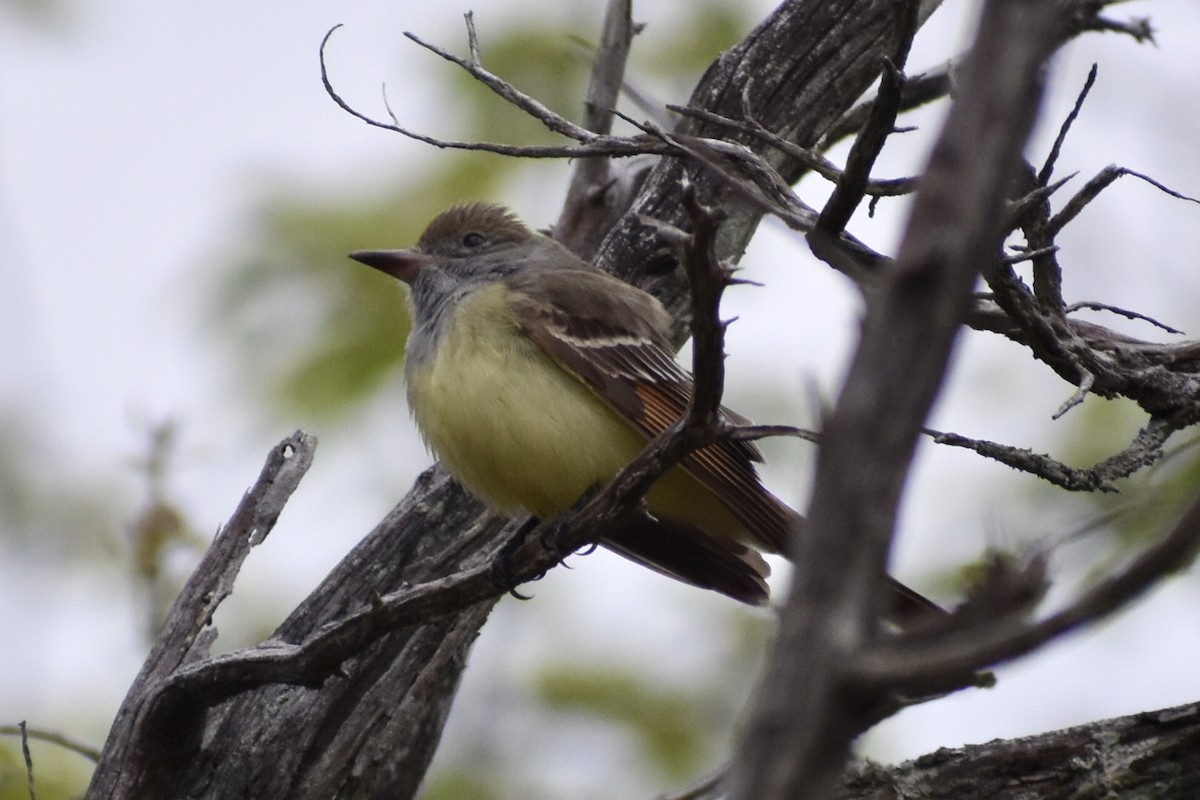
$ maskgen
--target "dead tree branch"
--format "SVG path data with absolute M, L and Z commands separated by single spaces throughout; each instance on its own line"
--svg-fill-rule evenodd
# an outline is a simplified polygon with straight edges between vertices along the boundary
M 980 265 L 997 254 L 1003 232 L 999 223 L 1010 180 L 1039 104 L 1041 67 L 1053 51 L 1064 25 L 1060 9 L 1034 0 L 994 0 L 985 5 L 978 35 L 963 69 L 962 88 L 930 158 L 897 261 L 868 310 L 861 339 L 836 406 L 826 426 L 819 454 L 807 535 L 797 541 L 795 580 L 752 718 L 737 751 L 731 773 L 730 798 L 765 800 L 827 797 L 845 765 L 851 741 L 875 721 L 882 697 L 848 692 L 848 670 L 879 635 L 878 585 L 884 572 L 896 508 L 920 428 L 944 376 L 952 345 L 971 300 L 971 289 Z M 786 750 L 788 759 L 772 757 Z

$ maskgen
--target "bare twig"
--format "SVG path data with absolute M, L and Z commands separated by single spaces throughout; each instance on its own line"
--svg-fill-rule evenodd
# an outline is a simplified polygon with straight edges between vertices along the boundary
M 1081 111 L 1083 105 L 1095 82 L 1099 66 L 1093 63 L 1084 85 L 1072 109 L 1060 127 L 1059 132 L 1043 165 L 1037 176 L 1037 183 L 1043 186 L 1048 183 L 1069 130 Z
M 1087 369 L 1083 369 L 1080 380 L 1075 391 L 1050 417 L 1054 420 L 1059 419 L 1071 410 L 1082 403 L 1095 385 L 1096 376 Z
M 693 338 L 693 371 L 695 387 L 688 410 L 688 424 L 706 433 L 724 428 L 720 408 L 724 387 L 724 338 L 727 325 L 719 316 L 720 299 L 731 278 L 731 272 L 721 264 L 716 254 L 717 234 L 724 215 L 718 210 L 704 205 L 698 197 L 694 186 L 690 185 L 684 189 L 684 201 L 687 205 L 693 229 L 683 243 L 681 259 L 689 277 L 692 301 L 691 327 Z
M 474 22 L 473 11 L 469 11 L 464 14 L 464 19 L 468 36 L 468 47 L 470 56 L 469 65 L 476 68 L 481 67 L 482 61 L 479 46 L 477 33 Z
M 1059 247 L 1055 245 L 1050 247 L 1024 250 L 1020 250 L 1016 253 L 1003 259 L 1003 263 L 1013 265 L 1034 259 L 1040 256 L 1058 252 Z
M 909 78 L 904 82 L 901 98 L 901 111 L 907 111 L 940 99 L 950 94 L 953 84 L 953 76 L 959 67 L 958 58 L 935 70 Z M 856 106 L 843 115 L 819 143 L 818 150 L 824 151 L 847 136 L 855 134 L 861 129 L 870 113 L 875 99 L 871 99 Z
M 28 793 L 30 800 L 37 800 L 36 788 L 34 776 L 34 771 L 32 758 L 28 743 L 28 737 L 26 734 L 26 724 L 24 720 L 19 723 L 22 753 L 26 771 Z
M 1075 195 L 1067 203 L 1046 225 L 1047 235 L 1053 236 L 1072 220 L 1093 200 L 1106 188 L 1118 179 L 1128 175 L 1139 179 L 1167 194 L 1178 199 L 1200 204 L 1200 199 L 1176 191 L 1147 175 L 1130 169 L 1110 165 L 1095 176 Z
M 1043 479 L 1068 491 L 1099 492 L 1117 492 L 1116 481 L 1128 477 L 1143 468 L 1160 460 L 1163 456 L 1163 446 L 1168 438 L 1181 427 L 1182 420 L 1174 421 L 1163 418 L 1153 418 L 1138 433 L 1126 448 L 1088 468 L 1083 469 L 1070 467 L 1046 455 L 990 441 L 973 439 L 953 433 L 946 433 L 925 429 L 937 444 L 965 448 L 1021 471 Z
M 758 139 L 801 163 L 825 179 L 837 183 L 843 175 L 842 170 L 814 149 L 802 147 L 768 130 L 752 118 L 748 118 L 744 121 L 734 120 L 706 110 L 681 106 L 667 105 L 670 109 L 683 115 L 730 128 Z M 863 185 L 863 193 L 872 196 L 898 196 L 911 193 L 917 187 L 917 177 L 905 177 L 893 179 L 870 179 Z
M 83 743 L 59 733 L 28 727 L 23 721 L 18 726 L 0 726 L 0 735 L 15 735 L 27 739 L 42 741 L 53 744 L 75 753 L 93 762 L 99 761 L 100 751 L 94 747 Z
M 819 444 L 822 436 L 816 432 L 788 425 L 739 425 L 730 430 L 728 435 L 730 439 L 738 441 L 755 441 L 765 438 L 786 436 L 792 437 Z
M 1011 229 L 1019 225 L 1023 217 L 1033 208 L 1042 204 L 1074 177 L 1076 173 L 1073 173 L 1053 183 L 1045 185 L 1035 185 L 1025 194 L 1010 204 L 1007 210 L 1007 217 L 1006 228 Z
M 1144 321 L 1168 333 L 1182 335 L 1184 333 L 1147 315 L 1118 307 L 1113 305 L 1094 301 L 1080 301 L 1071 304 L 1064 309 L 1065 313 L 1069 314 L 1082 309 L 1105 311 L 1133 320 Z
M 1084 29 L 1100 32 L 1113 32 L 1130 36 L 1140 43 L 1154 43 L 1154 32 L 1148 18 L 1133 18 L 1127 21 L 1114 20 L 1104 17 L 1095 17 L 1088 22 Z
M 420 46 L 457 65 L 501 98 L 540 121 L 551 131 L 582 143 L 587 143 L 597 138 L 598 134 L 570 121 L 531 96 L 517 90 L 510 84 L 484 68 L 478 59 L 478 44 L 475 38 L 472 15 L 467 15 L 471 54 L 471 59 L 464 59 L 420 38 L 411 32 L 405 32 L 404 36 Z
M 405 34 L 413 41 L 455 63 L 482 81 L 502 97 L 532 114 L 549 129 L 576 139 L 579 144 L 552 146 L 519 146 L 496 143 L 447 140 L 425 135 L 396 124 L 379 121 L 355 109 L 336 92 L 328 75 L 325 53 L 329 38 L 342 25 L 336 25 L 328 31 L 322 41 L 320 49 L 321 77 L 326 93 L 343 110 L 369 125 L 391 131 L 436 147 L 485 152 L 524 158 L 554 158 L 615 157 L 648 154 L 662 155 L 670 151 L 648 137 L 599 136 L 579 127 L 480 67 L 473 66 L 470 61 L 452 55 L 409 34 Z

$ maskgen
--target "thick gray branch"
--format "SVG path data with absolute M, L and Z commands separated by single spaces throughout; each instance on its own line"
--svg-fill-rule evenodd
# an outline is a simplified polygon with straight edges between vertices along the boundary
M 873 722 L 882 698 L 859 697 L 844 691 L 847 667 L 878 633 L 879 603 L 876 590 L 883 575 L 896 509 L 918 434 L 944 376 L 952 346 L 972 299 L 971 290 L 981 265 L 999 253 L 1007 188 L 1039 105 L 1041 69 L 1065 27 L 1060 5 L 1034 0 L 992 0 L 985 7 L 978 37 L 964 67 L 960 90 L 922 179 L 899 256 L 868 309 L 859 346 L 821 443 L 807 535 L 798 541 L 796 578 L 752 719 L 739 747 L 733 770 L 731 797 L 741 799 L 824 798 L 835 784 L 848 756 L 850 743 Z M 792 758 L 775 757 L 785 750 Z

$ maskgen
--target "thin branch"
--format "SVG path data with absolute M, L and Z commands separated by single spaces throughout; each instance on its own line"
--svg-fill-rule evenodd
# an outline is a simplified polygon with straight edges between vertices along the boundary
M 1051 420 L 1057 420 L 1066 415 L 1069 411 L 1082 403 L 1095 386 L 1096 378 L 1095 374 L 1084 368 L 1075 392 L 1051 415 Z
M 1037 177 L 1037 183 L 1042 186 L 1046 185 L 1049 181 L 1067 135 L 1071 127 L 1078 116 L 1087 97 L 1095 83 L 1099 67 L 1093 63 L 1083 87 L 1079 94 L 1071 111 L 1065 119 L 1046 159 Z
M 1056 244 L 1048 247 L 1024 250 L 1021 250 L 1011 256 L 1007 256 L 1003 259 L 1003 263 L 1010 265 L 1014 265 L 1035 259 L 1041 256 L 1058 252 L 1060 248 Z
M 903 76 L 897 67 L 885 60 L 880 80 L 880 88 L 870 114 L 860 133 L 855 139 L 847 158 L 845 170 L 822 210 L 816 227 L 823 235 L 836 235 L 843 230 L 863 198 L 865 186 L 869 180 L 870 172 L 887 138 L 892 134 L 899 105 Z M 915 9 L 916 3 L 909 3 L 908 7 Z
M 794 159 L 822 177 L 834 183 L 841 180 L 843 171 L 815 149 L 803 147 L 772 132 L 750 117 L 743 121 L 729 118 L 704 109 L 672 105 L 667 105 L 669 109 L 686 116 L 714 124 L 721 125 L 756 138 Z M 892 179 L 870 179 L 863 185 L 863 193 L 872 196 L 901 196 L 915 191 L 918 180 L 915 176 Z
M 821 441 L 821 433 L 792 426 L 774 424 L 776 425 L 739 425 L 734 427 L 729 431 L 728 436 L 731 440 L 740 441 L 755 441 L 772 437 L 793 437 L 817 444 Z
M 618 157 L 648 154 L 664 155 L 671 152 L 649 137 L 600 136 L 587 132 L 481 68 L 473 67 L 469 61 L 448 54 L 410 34 L 405 34 L 415 42 L 459 65 L 476 77 L 488 76 L 487 84 L 498 94 L 523 109 L 531 113 L 548 128 L 576 139 L 580 144 L 551 146 L 518 146 L 499 143 L 447 140 L 425 135 L 396 124 L 377 120 L 355 109 L 336 92 L 329 77 L 326 60 L 326 50 L 329 39 L 341 25 L 331 27 L 322 40 L 320 48 L 320 67 L 322 83 L 328 96 L 344 111 L 371 126 L 391 131 L 438 148 L 487 152 L 515 157 L 534 158 L 559 158 Z
M 93 762 L 97 762 L 100 757 L 100 751 L 96 748 L 59 733 L 29 727 L 23 722 L 16 726 L 0 726 L 0 735 L 14 735 L 33 740 L 44 741 L 75 753 Z
M 1068 306 L 1064 309 L 1065 313 L 1069 314 L 1082 309 L 1105 311 L 1133 320 L 1144 321 L 1168 333 L 1179 335 L 1183 335 L 1183 332 L 1159 321 L 1147 315 L 1108 304 L 1095 301 L 1079 301 Z
M 1084 29 L 1100 32 L 1113 32 L 1130 36 L 1140 43 L 1154 43 L 1154 31 L 1148 18 L 1135 17 L 1127 21 L 1119 21 L 1104 17 L 1095 17 Z
M 1088 468 L 1081 469 L 1068 466 L 1050 456 L 1011 446 L 985 440 L 972 439 L 958 434 L 925 429 L 925 433 L 937 444 L 968 449 L 1018 470 L 1042 479 L 1068 491 L 1112 493 L 1118 491 L 1115 481 L 1128 477 L 1144 467 L 1161 459 L 1165 442 L 1179 428 L 1178 424 L 1166 419 L 1154 418 L 1140 430 L 1128 446 L 1121 451 Z
M 476 28 L 475 28 L 473 11 L 469 11 L 464 14 L 464 19 L 468 36 L 468 48 L 470 56 L 469 65 L 473 68 L 480 68 L 482 63 Z M 410 34 L 408 38 L 414 38 Z
M 655 229 L 659 236 L 678 250 L 691 287 L 691 327 L 693 343 L 693 368 L 694 388 L 683 428 L 692 430 L 695 437 L 711 441 L 717 434 L 724 436 L 734 429 L 725 421 L 720 405 L 724 387 L 724 337 L 727 323 L 719 319 L 719 303 L 724 290 L 732 281 L 732 272 L 721 264 L 716 254 L 718 232 L 724 216 L 720 210 L 706 206 L 699 200 L 694 185 L 688 184 L 683 189 L 683 201 L 688 211 L 692 230 L 689 234 L 649 218 L 643 221 Z
M 716 254 L 718 232 L 725 215 L 718 209 L 706 206 L 699 200 L 694 186 L 690 184 L 684 189 L 684 199 L 692 225 L 692 231 L 683 243 L 681 259 L 689 277 L 692 302 L 691 326 L 693 342 L 693 362 L 694 390 L 689 404 L 687 424 L 705 433 L 724 427 L 720 408 L 724 387 L 724 338 L 727 325 L 719 316 L 720 299 L 731 278 L 731 271 L 721 264 Z
M 1045 185 L 1035 185 L 1024 195 L 1010 204 L 1006 211 L 1007 215 L 1005 229 L 1010 230 L 1019 224 L 1022 218 L 1033 208 L 1044 203 L 1049 198 L 1060 188 L 1072 179 L 1078 173 L 1071 174 L 1053 183 Z
M 28 743 L 28 737 L 26 733 L 26 723 L 22 720 L 19 724 L 22 752 L 25 768 L 26 766 L 27 787 L 30 800 L 37 800 L 33 763 L 31 754 Z
M 935 444 L 968 449 L 980 455 L 994 460 L 1018 470 L 1038 477 L 1069 491 L 1090 492 L 1116 492 L 1117 488 L 1107 476 L 1096 475 L 1089 470 L 1081 470 L 1070 467 L 1047 455 L 1036 453 L 1030 450 L 986 440 L 969 438 L 952 432 L 942 432 L 927 428 L 923 431 L 932 437 Z
M 1109 165 L 1094 177 L 1075 195 L 1067 203 L 1062 210 L 1047 223 L 1046 232 L 1048 236 L 1053 237 L 1068 223 L 1072 220 L 1093 200 L 1106 188 L 1118 179 L 1127 175 L 1140 179 L 1161 191 L 1177 199 L 1200 204 L 1200 199 L 1176 191 L 1147 175 L 1127 168 Z
M 477 60 L 478 46 L 474 39 L 474 29 L 472 17 L 467 15 L 471 44 L 472 59 L 464 59 L 420 38 L 415 33 L 405 32 L 404 36 L 420 46 L 448 61 L 457 65 L 498 96 L 541 122 L 551 131 L 582 143 L 587 143 L 597 138 L 597 134 L 561 116 L 531 96 L 517 90 L 510 84 L 484 68 Z

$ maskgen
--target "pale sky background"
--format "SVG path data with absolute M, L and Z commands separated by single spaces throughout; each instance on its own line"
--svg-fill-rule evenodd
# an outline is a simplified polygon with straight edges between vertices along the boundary
M 95 485 L 135 510 L 144 487 L 128 464 L 141 449 L 145 421 L 173 417 L 182 423 L 182 448 L 170 482 L 172 494 L 207 534 L 227 517 L 273 443 L 308 421 L 270 418 L 250 409 L 201 321 L 207 263 L 249 229 L 255 200 L 274 175 L 328 195 L 384 190 L 441 153 L 350 119 L 327 99 L 318 80 L 317 46 L 328 27 L 345 22 L 330 48 L 334 79 L 352 104 L 378 112 L 382 81 L 404 121 L 416 129 L 452 134 L 453 113 L 422 76 L 445 65 L 401 38 L 406 29 L 452 48 L 463 47 L 461 13 L 472 5 L 395 2 L 88 2 L 69 5 L 58 24 L 19 26 L 0 12 L 0 420 L 42 443 L 30 474 Z M 1195 700 L 1200 695 L 1197 579 L 1190 575 L 1169 582 L 1133 610 L 1001 670 L 999 686 L 907 711 L 872 734 L 877 756 L 906 759 L 936 748 L 1024 734 Z M 53 552 L 0 542 L 0 721 L 63 729 L 98 744 L 143 655 L 138 598 L 123 570 L 64 568 Z M 506 600 L 482 636 L 450 730 L 507 699 L 529 659 L 556 652 L 617 661 L 641 658 L 665 679 L 701 670 L 717 645 L 704 641 L 703 617 L 731 614 L 727 601 L 680 587 L 610 556 L 579 558 L 535 587 L 540 615 Z M 1157 48 L 1112 35 L 1088 35 L 1057 59 L 1044 123 L 1030 150 L 1039 161 L 1093 61 L 1100 62 L 1099 82 L 1064 152 L 1058 174 L 1081 171 L 1075 186 L 1113 161 L 1149 174 L 1186 193 L 1200 196 L 1200 58 L 1200 7 L 1191 0 L 1119 4 L 1113 15 L 1149 15 L 1157 28 Z M 232 603 L 280 620 L 405 491 L 427 460 L 410 425 L 398 384 L 350 425 L 323 432 L 316 463 L 268 543 L 251 557 Z M 778 225 L 767 224 L 744 263 L 748 277 L 768 285 L 730 292 L 729 404 L 763 421 L 812 422 L 803 402 L 788 420 L 777 419 L 781 394 L 805 398 L 813 382 L 831 397 L 856 328 L 855 295 Z M 1200 326 L 1200 207 L 1181 203 L 1127 177 L 1084 213 L 1087 222 L 1063 238 L 1067 300 L 1104 300 L 1154 315 L 1194 336 Z M 924 449 L 904 511 L 894 571 L 912 584 L 975 557 L 986 542 L 1031 543 L 1080 522 L 1075 505 L 1057 517 L 1033 501 L 1030 481 L 967 454 Z M 1053 452 L 1065 434 L 1048 417 L 1072 391 L 1014 347 L 975 334 L 966 339 L 932 426 Z M 590 36 L 601 14 L 589 4 L 481 1 L 473 4 L 486 58 L 487 32 L 513 14 L 550 16 Z M 538 226 L 551 222 L 563 192 L 565 168 L 543 168 L 501 198 Z M 963 42 L 969 29 L 952 0 L 919 37 L 910 68 L 928 67 L 946 39 Z M 560 743 L 564 759 L 545 756 L 550 783 L 569 791 L 578 753 L 596 758 L 586 737 Z M 800 506 L 808 474 L 794 465 L 766 472 L 774 489 Z M 637 18 L 666 26 L 686 2 L 635 2 Z M 922 156 L 897 153 L 879 171 L 888 177 L 916 170 Z M 893 226 L 857 225 L 886 250 L 898 235 Z M 781 444 L 768 453 L 807 457 L 804 445 Z M 819 186 L 805 183 L 801 195 L 816 204 Z M 749 388 L 777 385 L 768 401 Z

